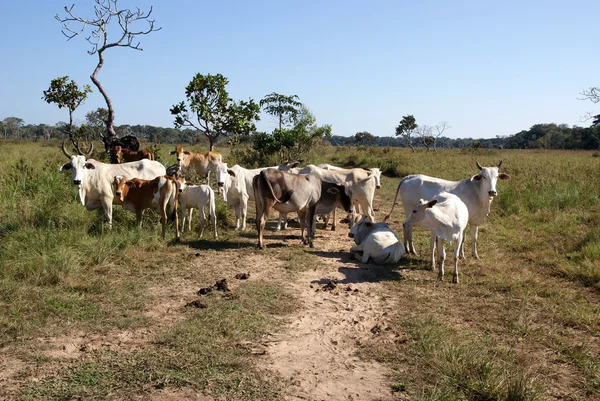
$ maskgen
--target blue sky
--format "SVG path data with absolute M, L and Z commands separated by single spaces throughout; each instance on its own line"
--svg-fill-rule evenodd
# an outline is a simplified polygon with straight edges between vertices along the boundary
M 170 106 L 185 99 L 184 88 L 196 73 L 221 73 L 229 79 L 228 89 L 233 99 L 260 99 L 269 93 L 295 94 L 311 109 L 319 124 L 331 124 L 335 135 L 349 136 L 363 130 L 378 136 L 391 136 L 403 115 L 413 114 L 420 125 L 448 121 L 452 128 L 445 133 L 450 137 L 486 138 L 513 134 L 534 124 L 551 122 L 587 126 L 580 118 L 588 111 L 600 112 L 600 106 L 579 99 L 581 90 L 600 85 L 600 54 L 597 50 L 600 37 L 600 1 L 404 1 L 304 0 L 272 1 L 118 0 L 120 8 L 154 8 L 153 17 L 162 30 L 140 38 L 143 51 L 120 48 L 108 49 L 99 78 L 113 100 L 117 124 L 144 124 L 173 127 Z M 98 59 L 85 53 L 90 47 L 82 36 L 67 42 L 54 15 L 64 15 L 63 6 L 75 3 L 75 15 L 91 16 L 92 0 L 23 0 L 0 3 L 0 50 L 0 120 L 10 116 L 22 117 L 26 123 L 54 123 L 68 119 L 68 113 L 41 100 L 42 91 L 48 88 L 51 79 L 67 74 L 79 84 L 90 84 L 95 90 L 75 114 L 82 121 L 86 112 L 105 106 L 102 98 L 89 79 Z M 271 132 L 276 123 L 264 114 L 257 129 Z

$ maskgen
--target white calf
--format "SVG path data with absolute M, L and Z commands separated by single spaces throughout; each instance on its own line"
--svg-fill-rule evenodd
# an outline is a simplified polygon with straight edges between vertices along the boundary
M 187 214 L 188 224 L 188 230 L 191 231 L 192 215 L 192 209 L 195 208 L 199 210 L 201 223 L 199 236 L 202 236 L 205 228 L 205 207 L 208 205 L 210 217 L 212 221 L 213 232 L 214 238 L 218 238 L 216 223 L 215 197 L 214 192 L 210 186 L 206 185 L 189 185 L 183 184 L 181 188 L 181 192 L 179 196 L 179 201 L 183 214 L 182 231 L 185 230 L 186 216 Z
M 398 262 L 405 252 L 405 247 L 398 237 L 395 232 L 390 229 L 387 223 L 382 222 L 378 223 L 373 223 L 368 220 L 367 216 L 363 216 L 351 229 L 348 235 L 353 238 L 357 246 L 353 246 L 349 251 L 355 255 L 356 259 L 367 264 L 370 258 L 373 263 L 380 264 L 392 264 Z M 362 251 L 362 257 L 357 253 Z
M 454 264 L 453 279 L 453 283 L 459 283 L 457 264 L 462 241 L 469 218 L 469 212 L 467 207 L 462 200 L 455 195 L 447 193 L 441 193 L 432 200 L 427 201 L 421 199 L 418 204 L 414 207 L 412 213 L 409 213 L 403 226 L 407 229 L 412 229 L 412 226 L 419 226 L 428 228 L 432 231 L 431 252 L 432 269 L 435 269 L 435 260 L 433 255 L 435 248 L 434 235 L 437 236 L 437 244 L 439 260 L 438 280 L 443 280 L 445 255 L 444 244 L 444 240 L 454 244 L 453 260 Z

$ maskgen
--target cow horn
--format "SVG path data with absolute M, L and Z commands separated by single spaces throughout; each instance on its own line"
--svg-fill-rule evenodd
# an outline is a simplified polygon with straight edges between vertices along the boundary
M 73 156 L 67 152 L 69 151 L 67 151 L 65 146 L 65 142 L 63 140 L 62 146 L 62 150 L 66 157 L 70 159 Z
M 481 170 L 483 170 L 483 168 L 476 160 L 476 163 L 477 167 Z
M 89 152 L 83 152 L 80 148 L 78 144 L 75 145 L 75 146 L 77 150 L 80 155 L 85 155 L 83 156 L 89 157 L 93 151 L 93 142 L 91 142 L 91 145 L 89 150 L 87 151 Z
M 498 170 L 501 166 L 503 161 L 501 160 L 497 166 Z

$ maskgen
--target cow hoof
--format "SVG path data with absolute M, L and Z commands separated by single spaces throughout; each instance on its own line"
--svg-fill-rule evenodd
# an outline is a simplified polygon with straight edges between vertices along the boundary
M 453 278 L 452 283 L 454 284 L 458 284 L 459 282 L 458 278 Z
M 443 283 L 444 279 L 444 276 L 442 275 L 438 275 L 438 281 L 442 281 Z
M 331 231 L 336 231 L 336 227 L 334 226 L 332 226 Z

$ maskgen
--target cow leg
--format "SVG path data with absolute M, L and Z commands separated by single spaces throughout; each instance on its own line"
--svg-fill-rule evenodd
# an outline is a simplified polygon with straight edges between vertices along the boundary
M 160 215 L 160 220 L 162 228 L 161 233 L 161 238 L 165 240 L 166 230 L 166 223 L 167 219 L 166 208 L 166 202 L 164 202 L 164 204 L 160 207 L 159 211 Z
M 336 213 L 336 209 L 338 208 L 334 208 L 332 212 L 332 224 L 331 231 L 336 231 L 336 219 L 337 221 Z M 327 227 L 328 221 L 331 214 L 328 214 L 325 223 L 325 228 Z
M 478 253 L 477 250 L 478 227 L 479 226 L 473 226 L 471 227 L 472 247 L 472 255 L 475 259 L 479 259 Z
M 287 213 L 284 213 L 280 212 L 279 214 L 278 221 L 276 229 L 277 231 L 284 230 L 287 228 Z
M 459 237 L 454 245 L 455 245 L 453 256 L 454 269 L 453 272 L 453 278 L 452 282 L 456 284 L 459 283 L 458 271 L 458 267 L 457 267 L 459 252 L 460 244 L 462 241 L 463 232 L 459 233 Z
M 211 218 L 212 225 L 213 231 L 213 235 L 216 240 L 218 238 L 217 227 L 216 212 L 213 211 L 210 216 Z
M 437 237 L 437 247 L 438 249 L 439 263 L 438 280 L 443 281 L 444 279 L 444 263 L 446 255 L 444 245 L 444 241 L 441 237 Z
M 256 220 L 258 235 L 258 245 L 259 249 L 265 249 L 265 247 L 263 235 L 265 223 L 269 213 L 272 206 L 272 200 L 268 199 L 260 199 L 260 197 L 256 197 L 255 201 L 256 207 Z
M 363 245 L 361 242 L 361 244 L 354 246 L 353 245 L 350 249 L 350 253 L 353 254 L 359 252 L 363 252 Z
M 308 208 L 307 213 L 307 217 L 305 220 L 307 228 L 308 234 L 308 243 L 310 248 L 314 248 L 314 246 L 313 241 L 315 232 L 313 229 L 313 225 L 315 221 L 316 204 Z M 300 218 L 300 213 L 299 216 Z
M 139 209 L 135 211 L 136 215 L 136 224 L 138 229 L 141 229 L 142 221 L 142 217 L 143 209 Z
M 404 244 L 405 244 L 406 252 L 409 253 L 416 254 L 412 238 L 412 227 L 408 227 L 403 224 Z
M 436 234 L 432 231 L 431 230 L 430 241 L 430 255 L 431 269 L 435 271 L 436 261 L 435 263 L 436 256 L 435 258 L 436 246 L 437 237 Z
M 102 206 L 99 210 L 98 208 L 98 213 L 99 219 L 106 219 L 110 230 L 112 227 L 112 199 L 107 198 L 103 198 L 101 202 Z
M 207 171 L 204 178 L 205 178 L 206 182 L 207 183 L 205 184 L 210 186 L 210 171 L 212 170 L 207 170 Z
M 248 198 L 247 196 L 243 196 L 241 202 L 241 207 L 240 205 L 241 213 L 241 226 L 242 230 L 246 230 L 247 210 L 248 202 Z
M 192 224 L 193 208 L 191 207 L 186 210 L 188 211 L 184 211 L 184 217 L 186 212 L 187 212 L 188 216 L 188 231 L 192 231 Z M 184 227 L 181 228 L 184 229 Z
M 200 222 L 200 226 L 199 237 L 202 237 L 205 227 L 205 206 L 203 205 L 202 204 L 199 208 Z
M 304 209 L 304 211 L 298 211 L 298 217 L 301 233 L 301 240 L 304 245 L 307 245 L 309 242 L 308 238 L 310 235 L 310 231 L 308 227 L 313 226 L 309 222 L 307 227 L 307 213 Z

